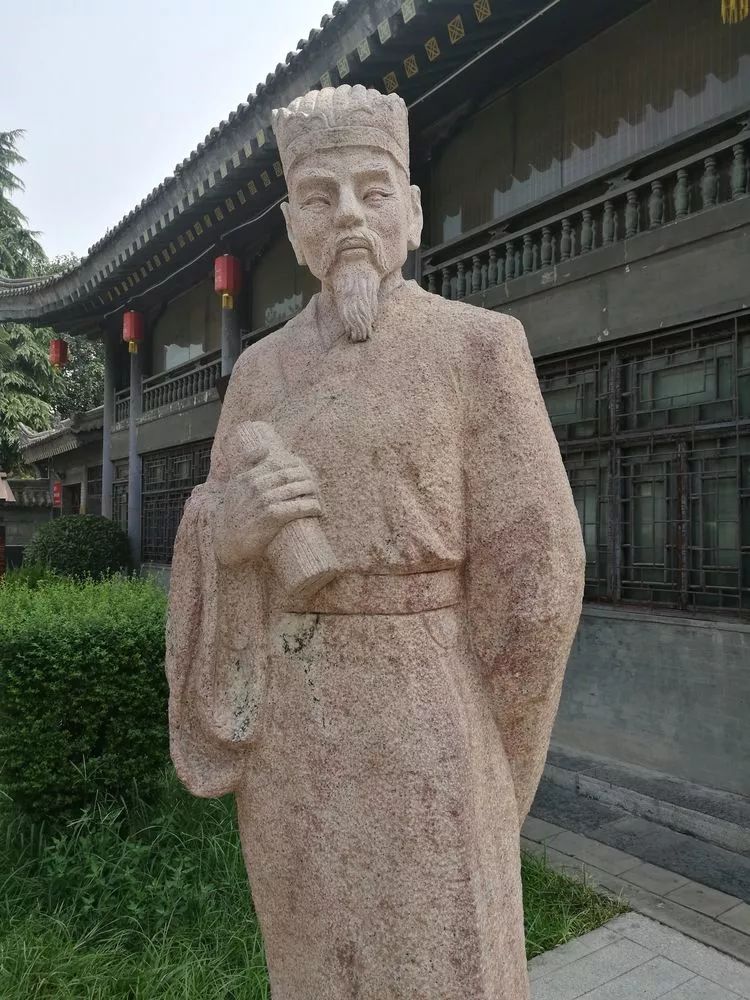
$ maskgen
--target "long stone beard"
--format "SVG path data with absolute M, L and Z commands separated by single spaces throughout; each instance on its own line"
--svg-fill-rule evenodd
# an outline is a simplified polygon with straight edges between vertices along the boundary
M 370 337 L 377 315 L 379 305 L 378 292 L 383 278 L 368 260 L 363 260 L 336 266 L 329 276 L 334 302 L 345 331 L 351 342 L 356 343 L 364 342 Z
M 379 308 L 378 293 L 387 268 L 379 238 L 374 233 L 361 234 L 370 244 L 370 254 L 367 258 L 350 261 L 336 257 L 327 271 L 327 281 L 331 290 L 335 306 L 347 336 L 354 343 L 361 343 L 370 338 Z

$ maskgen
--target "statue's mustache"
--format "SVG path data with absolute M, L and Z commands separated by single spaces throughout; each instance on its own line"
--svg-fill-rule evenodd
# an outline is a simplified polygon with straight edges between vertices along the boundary
M 377 234 L 364 230 L 353 231 L 341 233 L 336 239 L 331 247 L 326 251 L 324 263 L 324 273 L 328 274 L 343 251 L 350 249 L 364 249 L 368 250 L 378 270 L 382 273 L 385 269 L 385 260 L 382 242 Z

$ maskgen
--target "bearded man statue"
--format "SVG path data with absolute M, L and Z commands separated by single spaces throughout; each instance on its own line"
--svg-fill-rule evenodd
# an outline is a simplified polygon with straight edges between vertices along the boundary
M 282 209 L 297 258 L 321 281 L 321 290 L 294 319 L 243 353 L 232 373 L 213 447 L 210 474 L 187 503 L 174 551 L 168 631 L 171 748 L 178 775 L 196 796 L 234 795 L 252 896 L 264 936 L 273 1000 L 526 1000 L 528 995 L 519 864 L 519 831 L 539 782 L 581 604 L 584 556 L 576 511 L 521 324 L 513 318 L 427 293 L 401 274 L 408 250 L 419 246 L 422 223 L 419 188 L 410 185 L 407 110 L 399 96 L 345 85 L 309 93 L 273 115 L 290 197 Z

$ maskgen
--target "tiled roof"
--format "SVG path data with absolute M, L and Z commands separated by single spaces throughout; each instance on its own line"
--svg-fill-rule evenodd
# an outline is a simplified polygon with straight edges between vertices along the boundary
M 521 0 L 510 9 L 498 0 L 355 0 L 334 3 L 331 15 L 324 15 L 319 29 L 313 29 L 240 106 L 208 134 L 168 177 L 99 240 L 77 266 L 59 274 L 22 282 L 0 279 L 0 319 L 53 323 L 58 329 L 100 331 L 102 318 L 118 313 L 123 307 L 139 308 L 151 289 L 221 245 L 229 251 L 233 232 L 264 217 L 285 194 L 283 173 L 270 123 L 271 110 L 286 104 L 310 88 L 360 82 L 390 92 L 397 89 L 407 99 L 425 91 L 513 24 L 523 19 L 525 9 L 543 9 L 545 0 Z
M 227 132 L 245 120 L 254 110 L 258 100 L 284 76 L 292 76 L 306 50 L 323 45 L 334 24 L 348 5 L 347 0 L 337 0 L 333 6 L 331 15 L 323 15 L 319 29 L 312 28 L 307 38 L 300 39 L 297 44 L 297 51 L 288 53 L 284 63 L 277 64 L 275 71 L 267 75 L 264 82 L 258 82 L 254 93 L 249 94 L 246 101 L 238 105 L 237 109 L 229 112 L 227 118 L 211 129 L 204 139 L 179 163 L 175 165 L 173 175 L 165 178 L 117 223 L 106 231 L 103 237 L 93 244 L 79 263 L 54 274 L 40 278 L 24 279 L 8 279 L 0 277 L 0 296 L 23 294 L 50 286 L 70 271 L 84 264 L 110 241 L 145 208 L 154 201 L 169 187 L 175 184 L 186 168 L 199 159 Z M 353 5 L 365 6 L 368 0 L 350 0 Z
M 322 45 L 325 41 L 325 34 L 348 4 L 339 0 L 333 5 L 331 16 L 324 15 L 320 23 L 320 29 L 313 28 L 306 39 L 300 39 L 297 44 L 297 51 L 288 53 L 284 63 L 277 64 L 275 71 L 266 76 L 265 83 L 259 82 L 254 93 L 249 94 L 246 101 L 238 105 L 236 111 L 230 111 L 227 118 L 211 129 L 204 139 L 191 153 L 175 166 L 172 177 L 167 177 L 87 251 L 90 256 L 99 249 L 140 211 L 156 198 L 167 187 L 172 184 L 190 164 L 198 159 L 229 130 L 248 117 L 255 107 L 257 99 L 276 84 L 283 76 L 292 74 L 301 60 L 302 53 L 310 46 L 315 44 Z M 362 5 L 367 0 L 351 0 Z
M 74 413 L 51 428 L 43 431 L 34 431 L 24 425 L 20 426 L 18 438 L 26 462 L 38 461 L 71 451 L 91 438 L 91 433 L 101 430 L 103 423 L 103 405 L 83 413 Z M 81 435 L 86 435 L 82 440 Z
M 13 490 L 8 480 L 7 476 L 4 472 L 0 472 L 0 502 L 14 503 L 16 502 Z

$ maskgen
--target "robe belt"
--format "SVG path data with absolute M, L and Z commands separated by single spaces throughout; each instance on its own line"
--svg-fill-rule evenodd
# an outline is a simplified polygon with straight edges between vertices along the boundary
M 448 607 L 459 603 L 463 597 L 462 575 L 458 569 L 445 569 L 428 572 L 398 575 L 345 573 L 341 574 L 311 597 L 298 604 L 283 601 L 283 611 L 297 613 L 386 615 L 413 614 Z

